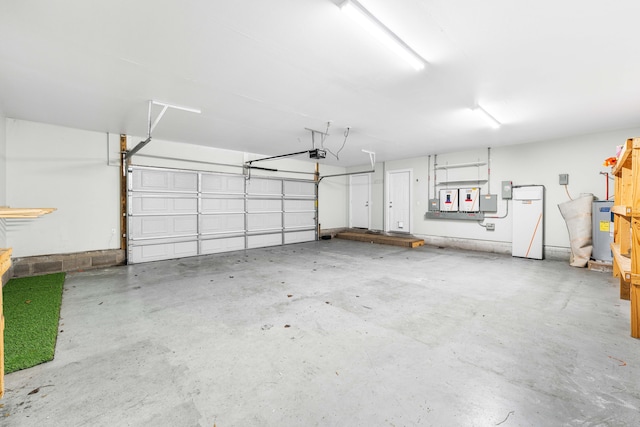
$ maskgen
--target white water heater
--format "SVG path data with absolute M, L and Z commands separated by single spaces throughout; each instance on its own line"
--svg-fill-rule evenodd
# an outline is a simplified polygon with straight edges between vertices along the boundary
M 537 259 L 544 259 L 544 253 L 543 249 L 544 241 L 544 187 L 540 185 L 533 185 L 531 186 L 523 186 L 513 187 L 513 197 L 512 201 L 513 207 L 513 231 L 512 254 L 515 257 L 519 257 Z

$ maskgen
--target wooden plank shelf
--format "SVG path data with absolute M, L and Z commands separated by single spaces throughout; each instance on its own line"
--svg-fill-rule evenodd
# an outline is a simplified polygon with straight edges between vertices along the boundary
M 620 299 L 630 300 L 631 266 L 631 259 L 627 256 L 622 255 L 620 252 L 620 245 L 616 243 L 612 243 L 611 248 L 613 256 L 613 275 L 620 278 Z
M 56 210 L 56 208 L 18 208 L 0 207 L 0 218 L 37 218 L 44 215 L 48 214 Z
M 632 152 L 633 144 L 632 139 L 628 139 L 624 145 L 619 158 L 617 160 L 616 164 L 612 168 L 612 175 L 617 175 L 621 174 L 622 169 L 625 168 L 631 169 L 632 165 Z
M 632 213 L 632 208 L 629 206 L 621 205 L 617 205 L 619 206 L 613 206 L 611 210 L 614 214 L 625 216 L 630 216 Z
M 613 210 L 614 216 L 614 241 L 611 245 L 613 256 L 613 275 L 619 278 L 620 284 L 620 298 L 630 300 L 631 310 L 631 337 L 640 338 L 640 138 L 631 138 L 626 140 L 616 164 L 612 169 L 612 174 L 615 179 L 615 197 Z

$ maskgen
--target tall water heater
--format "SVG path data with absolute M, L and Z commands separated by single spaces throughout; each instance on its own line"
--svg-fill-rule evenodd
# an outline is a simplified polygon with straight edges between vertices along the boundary
M 596 260 L 612 262 L 612 255 L 610 245 L 613 241 L 613 220 L 611 210 L 613 206 L 613 201 L 594 201 L 592 205 L 592 239 L 593 243 L 592 258 Z

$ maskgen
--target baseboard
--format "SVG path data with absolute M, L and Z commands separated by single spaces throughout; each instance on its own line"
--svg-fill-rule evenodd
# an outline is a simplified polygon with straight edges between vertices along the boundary
M 320 236 L 318 237 L 326 236 L 330 236 L 334 239 L 335 235 L 341 232 L 348 230 L 348 228 L 343 227 L 341 228 L 340 228 L 321 229 Z
M 74 253 L 12 258 L 12 272 L 10 277 L 25 277 L 52 273 L 81 271 L 125 264 L 125 251 L 120 249 L 90 251 Z
M 503 242 L 480 240 L 454 238 L 448 237 L 415 235 L 424 239 L 426 245 L 434 246 L 494 253 L 511 255 L 512 251 L 512 246 L 510 242 Z M 551 246 L 544 246 L 544 255 L 546 259 L 568 261 L 570 257 L 570 248 L 557 247 Z

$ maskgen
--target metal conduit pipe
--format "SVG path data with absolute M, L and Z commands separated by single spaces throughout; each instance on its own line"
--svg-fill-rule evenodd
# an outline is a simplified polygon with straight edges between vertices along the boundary
M 487 156 L 488 156 L 487 164 L 488 168 L 487 183 L 487 194 L 491 194 L 490 187 L 491 189 L 491 147 L 488 147 L 488 152 Z

